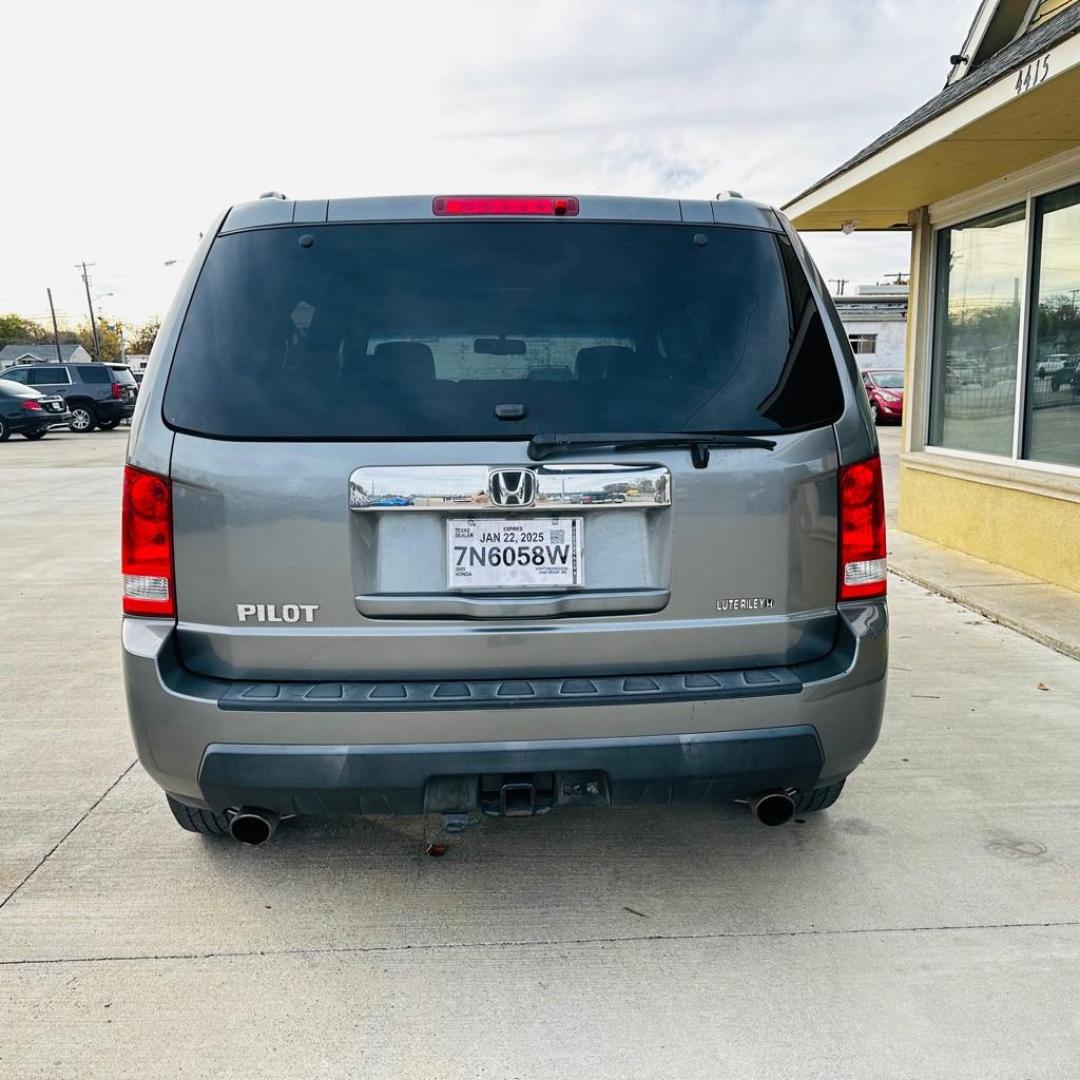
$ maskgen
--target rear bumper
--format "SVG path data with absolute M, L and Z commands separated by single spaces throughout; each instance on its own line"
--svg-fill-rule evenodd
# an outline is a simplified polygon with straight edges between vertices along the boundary
M 129 715 L 141 762 L 161 786 L 184 801 L 218 810 L 245 803 L 289 813 L 345 811 L 410 813 L 475 807 L 486 775 L 551 774 L 555 792 L 575 790 L 574 777 L 601 774 L 604 800 L 614 803 L 740 797 L 778 786 L 803 791 L 849 774 L 870 751 L 880 731 L 886 682 L 888 616 L 884 600 L 843 605 L 834 649 L 819 660 L 786 668 L 596 678 L 486 680 L 470 682 L 307 683 L 233 682 L 192 674 L 179 662 L 172 624 L 156 620 L 124 619 L 123 648 Z
M 96 402 L 94 407 L 98 419 L 108 422 L 112 420 L 122 420 L 132 416 L 135 409 L 135 401 L 130 401 L 110 399 L 109 400 Z
M 59 426 L 65 426 L 70 422 L 71 416 L 69 412 L 59 413 L 43 412 L 39 414 L 28 414 L 24 417 L 13 418 L 8 421 L 9 429 L 12 433 L 19 434 L 27 432 L 33 433 L 41 431 L 46 431 Z
M 789 728 L 674 736 L 517 742 L 335 747 L 214 744 L 206 749 L 198 779 L 205 802 L 219 812 L 229 806 L 254 805 L 288 813 L 355 812 L 393 814 L 470 811 L 497 802 L 497 786 L 485 786 L 484 777 L 537 779 L 551 805 L 631 805 L 731 798 L 777 788 L 812 789 L 821 771 L 822 753 L 815 731 L 807 726 Z

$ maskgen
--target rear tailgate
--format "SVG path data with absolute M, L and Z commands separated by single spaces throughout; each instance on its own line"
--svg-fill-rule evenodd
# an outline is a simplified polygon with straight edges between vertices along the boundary
M 776 450 L 714 450 L 708 469 L 693 469 L 687 451 L 665 451 L 608 461 L 584 456 L 594 491 L 610 475 L 633 478 L 638 494 L 621 503 L 575 502 L 497 511 L 499 519 L 582 521 L 583 587 L 479 592 L 454 587 L 448 568 L 447 520 L 485 519 L 474 506 L 449 500 L 445 507 L 388 506 L 350 510 L 350 476 L 391 469 L 419 489 L 446 475 L 446 446 L 310 444 L 298 455 L 292 444 L 250 444 L 177 436 L 173 456 L 177 591 L 181 644 L 186 664 L 207 674 L 257 678 L 424 678 L 685 671 L 793 663 L 826 653 L 834 639 L 836 558 L 836 447 L 829 428 L 781 437 Z M 452 447 L 460 475 L 485 475 L 497 467 L 535 468 L 520 445 L 462 443 Z M 547 474 L 582 484 L 580 467 L 561 462 Z M 670 501 L 657 501 L 656 480 L 670 476 Z
M 126 402 L 134 402 L 138 395 L 138 384 L 130 368 L 125 365 L 109 365 L 112 372 L 114 383 L 119 386 L 119 390 L 115 392 L 119 394 L 119 400 Z
M 833 425 L 844 403 L 835 359 L 792 246 L 776 229 L 560 219 L 285 226 L 218 236 L 200 273 L 169 373 L 162 415 L 176 433 L 172 455 L 180 648 L 189 667 L 208 674 L 271 679 L 427 678 L 668 672 L 788 664 L 822 655 L 833 643 L 836 622 L 837 450 Z M 559 432 L 748 432 L 773 444 L 713 450 L 706 468 L 685 449 L 566 451 L 538 465 L 527 456 L 531 436 Z M 508 549 L 568 549 L 576 569 L 509 574 L 485 523 L 500 523 Z M 477 573 L 455 574 L 458 558 Z

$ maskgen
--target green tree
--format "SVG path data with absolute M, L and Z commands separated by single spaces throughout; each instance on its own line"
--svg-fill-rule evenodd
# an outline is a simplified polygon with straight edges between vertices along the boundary
M 95 359 L 104 362 L 114 362 L 118 360 L 120 355 L 120 343 L 118 330 L 115 324 L 109 324 L 98 318 L 98 334 L 101 356 L 97 354 L 93 333 L 89 322 L 78 324 L 73 330 L 74 339 Z
M 10 314 L 0 315 L 0 347 L 9 344 L 36 343 L 47 341 L 52 335 L 39 323 L 10 312 Z
M 125 329 L 126 348 L 129 354 L 145 355 L 150 353 L 160 329 L 160 319 L 155 317 L 142 324 Z

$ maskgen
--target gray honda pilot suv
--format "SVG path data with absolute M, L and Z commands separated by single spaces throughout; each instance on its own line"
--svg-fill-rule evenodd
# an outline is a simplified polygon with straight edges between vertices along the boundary
M 705 201 L 623 198 L 445 196 L 292 201 L 275 196 L 233 207 L 209 229 L 160 331 L 135 415 L 123 490 L 124 666 L 131 723 L 139 754 L 184 829 L 261 843 L 284 817 L 321 813 L 440 814 L 451 831 L 476 814 L 531 815 L 562 807 L 740 800 L 768 825 L 829 806 L 880 733 L 887 669 L 886 563 L 880 464 L 866 397 L 838 317 L 798 236 L 776 209 L 737 197 Z

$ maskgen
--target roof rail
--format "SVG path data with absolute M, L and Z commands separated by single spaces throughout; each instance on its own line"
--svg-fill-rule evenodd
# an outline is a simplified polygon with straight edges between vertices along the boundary
M 273 190 L 264 192 L 259 195 L 259 199 L 271 198 L 283 200 L 288 199 L 285 194 Z

